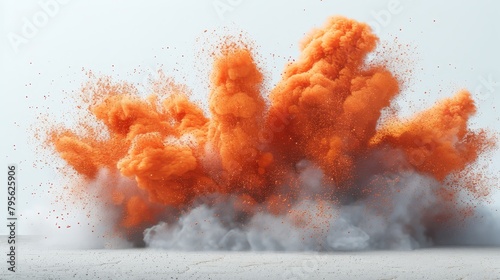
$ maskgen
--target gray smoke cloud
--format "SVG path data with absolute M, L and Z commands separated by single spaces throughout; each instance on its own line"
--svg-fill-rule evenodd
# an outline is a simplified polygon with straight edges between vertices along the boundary
M 234 208 L 234 198 L 217 199 L 218 203 L 206 203 L 201 200 L 187 212 L 166 210 L 163 221 L 146 229 L 143 234 L 131 235 L 124 238 L 111 234 L 114 226 L 120 219 L 120 209 L 109 205 L 102 205 L 91 198 L 103 194 L 98 191 L 111 182 L 124 192 L 135 190 L 137 186 L 133 180 L 121 177 L 101 169 L 99 176 L 86 187 L 88 199 L 81 199 L 87 211 L 69 216 L 55 224 L 53 219 L 37 219 L 36 215 L 25 217 L 31 221 L 40 221 L 33 224 L 33 232 L 42 235 L 41 246 L 53 248 L 125 248 L 145 245 L 151 248 L 192 251 L 226 250 L 231 251 L 344 251 L 382 249 L 405 250 L 434 246 L 500 246 L 500 211 L 481 204 L 476 205 L 474 215 L 443 224 L 432 222 L 432 217 L 441 213 L 447 206 L 436 197 L 436 189 L 441 188 L 441 184 L 433 178 L 414 172 L 389 173 L 369 167 L 361 170 L 366 176 L 358 181 L 358 185 L 369 184 L 370 193 L 362 196 L 358 194 L 347 197 L 330 192 L 334 187 L 325 180 L 323 171 L 308 161 L 300 161 L 291 175 L 297 179 L 301 193 L 285 214 L 275 215 L 266 211 L 256 212 L 252 215 L 244 215 Z M 464 191 L 454 203 L 478 201 Z M 63 205 L 58 208 L 54 206 L 45 212 L 65 213 L 67 206 Z M 287 186 L 283 186 L 282 192 L 286 192 Z
M 379 186 L 380 190 L 363 198 L 347 203 L 335 203 L 330 199 L 310 199 L 315 194 L 321 194 L 327 187 L 323 182 L 323 172 L 309 162 L 303 161 L 297 165 L 298 177 L 301 183 L 303 194 L 287 213 L 279 216 L 264 212 L 258 212 L 243 223 L 237 222 L 238 216 L 231 203 L 223 203 L 212 206 L 202 204 L 182 215 L 177 221 L 170 223 L 162 222 L 144 231 L 144 241 L 147 247 L 177 250 L 223 250 L 238 251 L 242 250 L 263 251 L 323 251 L 385 249 L 407 250 L 438 245 L 500 245 L 500 217 L 483 207 L 475 216 L 468 218 L 465 223 L 458 223 L 454 226 L 435 224 L 429 224 L 428 218 L 438 213 L 443 207 L 434 193 L 441 184 L 432 178 L 413 172 L 369 176 L 371 182 L 386 182 Z

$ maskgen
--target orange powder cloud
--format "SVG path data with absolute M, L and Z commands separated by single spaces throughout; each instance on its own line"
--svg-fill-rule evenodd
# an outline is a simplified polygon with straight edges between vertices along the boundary
M 302 43 L 300 58 L 286 67 L 281 80 L 271 92 L 267 104 L 262 91 L 263 76 L 249 48 L 227 47 L 215 61 L 210 79 L 209 116 L 190 99 L 185 87 L 176 85 L 171 81 L 162 81 L 167 85 L 147 98 L 141 98 L 134 86 L 124 83 L 114 83 L 104 77 L 86 88 L 93 94 L 84 98 L 92 118 L 81 120 L 83 131 L 72 129 L 56 129 L 51 132 L 51 140 L 57 152 L 79 174 L 89 180 L 95 179 L 100 169 L 106 169 L 135 181 L 137 189 L 130 191 L 124 191 L 111 184 L 101 191 L 110 194 L 104 197 L 122 209 L 122 219 L 118 227 L 140 230 L 159 221 L 163 208 L 187 209 L 196 199 L 218 195 L 230 195 L 236 198 L 235 206 L 246 214 L 258 210 L 282 213 L 299 197 L 301 187 L 290 180 L 290 174 L 301 160 L 310 161 L 324 172 L 331 195 L 349 193 L 360 175 L 355 172 L 358 162 L 387 147 L 402 151 L 412 169 L 441 181 L 451 174 L 463 171 L 483 152 L 495 145 L 485 132 L 473 132 L 468 127 L 468 119 L 477 111 L 469 93 L 465 90 L 408 120 L 390 120 L 377 130 L 382 112 L 400 92 L 400 83 L 385 65 L 368 65 L 365 58 L 376 48 L 378 39 L 367 24 L 340 17 L 333 17 L 323 27 L 312 32 Z M 384 160 L 391 160 L 391 154 L 387 154 Z

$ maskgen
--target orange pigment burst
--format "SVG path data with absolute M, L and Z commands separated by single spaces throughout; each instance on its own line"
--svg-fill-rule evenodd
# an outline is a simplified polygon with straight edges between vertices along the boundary
M 300 58 L 286 67 L 282 79 L 271 92 L 268 101 L 263 96 L 263 75 L 248 47 L 226 47 L 220 56 L 216 57 L 210 81 L 209 116 L 196 104 L 190 100 L 187 89 L 168 80 L 162 90 L 142 99 L 135 87 L 126 83 L 114 83 L 104 77 L 91 86 L 92 95 L 85 99 L 94 118 L 84 122 L 85 132 L 59 128 L 52 131 L 50 139 L 60 156 L 82 176 L 93 181 L 103 169 L 135 181 L 135 189 L 121 189 L 109 183 L 101 191 L 108 194 L 102 198 L 122 209 L 121 227 L 125 229 L 140 229 L 159 221 L 163 208 L 186 210 L 197 198 L 229 195 L 235 198 L 235 209 L 247 213 L 260 210 L 278 214 L 288 211 L 300 194 L 300 185 L 290 175 L 302 159 L 311 162 L 324 171 L 324 183 L 331 190 L 321 199 L 334 200 L 335 196 L 348 193 L 355 188 L 357 193 L 369 193 L 368 186 L 356 186 L 358 175 L 355 171 L 359 162 L 375 152 L 389 148 L 402 151 L 408 165 L 404 168 L 430 176 L 439 181 L 465 170 L 483 152 L 494 144 L 484 131 L 475 132 L 468 128 L 468 121 L 476 109 L 470 93 L 465 90 L 408 120 L 390 120 L 380 126 L 382 112 L 400 92 L 400 83 L 385 65 L 367 65 L 366 58 L 376 47 L 378 40 L 368 25 L 340 17 L 328 19 L 324 27 L 313 32 L 302 42 Z M 438 196 L 448 200 L 457 190 L 444 185 Z M 401 167 L 384 163 L 390 171 L 401 171 Z M 391 161 L 391 153 L 378 160 Z M 297 218 L 297 223 L 305 222 Z

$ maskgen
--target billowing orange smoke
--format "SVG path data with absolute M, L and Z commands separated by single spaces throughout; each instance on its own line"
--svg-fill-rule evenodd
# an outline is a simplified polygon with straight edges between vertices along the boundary
M 303 44 L 301 59 L 286 68 L 283 79 L 271 93 L 271 106 L 268 119 L 268 126 L 283 126 L 280 133 L 275 135 L 274 143 L 279 143 L 277 149 L 285 162 L 293 163 L 305 158 L 313 161 L 321 167 L 338 186 L 355 176 L 352 172 L 355 159 L 367 150 L 369 141 L 376 133 L 375 129 L 383 108 L 389 106 L 392 98 L 397 94 L 399 89 L 398 82 L 390 72 L 382 66 L 368 67 L 364 64 L 365 56 L 376 48 L 377 37 L 371 33 L 367 25 L 350 20 L 339 18 L 333 18 L 327 22 L 325 28 L 313 32 Z
M 429 174 L 440 180 L 444 180 L 450 173 L 462 170 L 477 158 L 479 153 L 493 144 L 484 131 L 477 133 L 469 131 L 467 127 L 467 122 L 470 116 L 475 113 L 476 109 L 469 92 L 461 91 L 452 98 L 442 101 L 431 109 L 419 114 L 407 122 L 397 122 L 391 123 L 379 131 L 376 136 L 372 138 L 371 143 L 374 146 L 387 143 L 403 150 L 416 170 Z
M 263 96 L 262 74 L 248 48 L 225 48 L 215 62 L 212 75 L 209 102 L 210 116 L 206 116 L 202 109 L 190 100 L 186 89 L 170 81 L 147 99 L 140 98 L 136 89 L 128 84 L 114 84 L 104 77 L 91 87 L 93 95 L 86 99 L 94 119 L 86 119 L 84 135 L 63 129 L 52 131 L 51 140 L 62 158 L 80 174 L 90 180 L 95 179 L 102 168 L 135 180 L 137 189 L 121 189 L 109 183 L 103 191 L 110 203 L 121 207 L 123 216 L 120 226 L 125 229 L 140 230 L 158 221 L 163 209 L 169 207 L 185 211 L 197 198 L 230 195 L 235 198 L 237 208 L 246 213 L 259 210 L 280 213 L 288 209 L 301 193 L 299 184 L 294 183 L 293 174 L 298 163 L 305 159 L 323 170 L 329 190 L 322 199 L 330 200 L 366 186 L 355 186 L 359 175 L 355 172 L 357 165 L 376 151 L 381 151 L 388 147 L 402 151 L 408 163 L 408 168 L 443 181 L 447 176 L 461 172 L 477 159 L 478 155 L 493 144 L 484 132 L 474 132 L 468 129 L 467 122 L 476 109 L 469 93 L 464 91 L 409 120 L 389 120 L 377 131 L 382 111 L 399 92 L 399 82 L 384 65 L 367 65 L 366 56 L 375 49 L 378 39 L 366 24 L 339 17 L 329 19 L 324 27 L 311 33 L 302 44 L 302 55 L 297 61 L 287 66 L 282 79 L 272 91 L 267 103 Z M 102 135 L 99 124 L 104 124 L 107 135 Z M 390 169 L 401 167 L 384 164 Z M 384 159 L 390 161 L 389 153 Z

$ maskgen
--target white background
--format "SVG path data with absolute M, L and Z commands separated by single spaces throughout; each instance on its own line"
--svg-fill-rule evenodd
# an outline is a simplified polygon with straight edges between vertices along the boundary
M 453 95 L 458 89 L 467 88 L 472 91 L 477 102 L 479 112 L 473 120 L 473 127 L 500 131 L 500 120 L 497 111 L 500 107 L 500 2 L 492 0 L 474 1 L 404 1 L 376 0 L 364 1 L 342 0 L 272 0 L 219 0 L 146 1 L 78 0 L 60 1 L 58 8 L 43 22 L 45 12 L 40 3 L 47 3 L 52 1 L 0 0 L 0 38 L 1 146 L 1 165 L 5 171 L 8 164 L 15 163 L 19 168 L 18 209 L 27 218 L 54 202 L 54 197 L 47 193 L 49 184 L 57 181 L 60 176 L 55 171 L 55 167 L 63 165 L 62 161 L 46 158 L 51 164 L 45 167 L 38 162 L 40 155 L 33 139 L 33 127 L 38 125 L 37 116 L 47 113 L 68 120 L 74 106 L 68 97 L 75 94 L 86 79 L 85 70 L 141 84 L 152 70 L 162 69 L 169 75 L 193 89 L 195 99 L 205 102 L 208 92 L 206 88 L 208 60 L 199 55 L 208 35 L 204 31 L 222 30 L 242 30 L 253 40 L 261 57 L 261 65 L 270 76 L 270 84 L 275 83 L 288 59 L 298 57 L 298 43 L 310 29 L 322 26 L 328 16 L 342 15 L 373 24 L 383 42 L 396 40 L 404 45 L 409 44 L 403 53 L 413 63 L 406 65 L 414 70 L 410 89 L 403 92 L 399 102 L 404 116 L 431 106 L 436 100 Z M 500 170 L 500 152 L 494 152 L 488 174 L 498 174 Z M 0 195 L 0 218 L 6 216 L 6 183 Z M 27 23 L 37 23 L 37 30 L 27 38 L 22 32 Z M 18 234 L 31 233 L 21 220 Z M 11 39 L 17 35 L 27 40 L 17 46 Z M 496 205 L 500 205 L 500 195 L 498 191 L 494 195 Z M 0 233 L 7 234 L 7 228 L 1 226 Z M 134 69 L 139 69 L 142 73 L 134 73 Z

